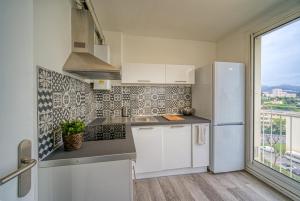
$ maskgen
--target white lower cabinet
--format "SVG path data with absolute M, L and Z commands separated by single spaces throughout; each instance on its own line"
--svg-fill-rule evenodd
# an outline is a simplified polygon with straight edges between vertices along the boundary
M 210 138 L 209 134 L 210 130 L 209 128 L 209 124 L 193 124 L 192 127 L 192 168 L 199 167 L 209 166 L 209 138 Z
M 133 201 L 133 187 L 131 170 L 132 166 L 132 162 L 129 160 L 122 160 L 120 161 L 115 161 L 73 165 L 53 167 L 43 168 L 39 168 L 39 187 L 38 200 L 43 201 L 114 201 L 120 200 L 125 201 Z
M 190 123 L 185 125 L 172 125 L 164 127 L 163 128 L 163 165 L 164 169 L 175 169 L 191 167 L 191 127 Z
M 137 157 L 135 165 L 135 170 L 139 178 L 168 175 L 184 173 L 188 173 L 206 171 L 206 168 L 209 164 L 209 124 L 177 124 L 175 125 L 149 126 L 133 127 L 132 128 Z M 201 136 L 201 140 L 197 138 Z
M 159 126 L 145 126 L 147 127 L 141 126 L 143 127 L 133 127 L 132 129 L 134 140 L 136 151 L 137 158 L 136 159 L 135 169 L 136 173 L 153 172 L 162 170 L 162 128 Z

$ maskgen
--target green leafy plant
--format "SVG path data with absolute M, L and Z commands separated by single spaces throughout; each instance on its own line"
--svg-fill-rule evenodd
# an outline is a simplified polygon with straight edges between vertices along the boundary
M 81 133 L 84 131 L 85 127 L 85 123 L 83 121 L 79 120 L 73 120 L 69 121 L 63 121 L 60 125 L 62 133 L 63 138 L 64 137 Z

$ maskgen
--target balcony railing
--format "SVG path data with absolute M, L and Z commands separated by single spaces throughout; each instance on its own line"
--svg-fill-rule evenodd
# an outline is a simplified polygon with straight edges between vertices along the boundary
M 260 115 L 260 128 L 261 132 L 255 136 L 256 145 L 255 156 L 255 160 L 256 160 L 300 182 L 300 113 L 287 111 L 269 110 L 262 109 Z

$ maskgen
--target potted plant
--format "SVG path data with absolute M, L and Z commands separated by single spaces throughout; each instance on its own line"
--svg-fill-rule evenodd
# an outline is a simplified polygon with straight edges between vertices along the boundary
M 64 121 L 60 124 L 61 128 L 64 146 L 65 151 L 70 151 L 79 149 L 82 145 L 83 139 L 83 133 L 85 128 L 85 124 L 83 121 L 79 120 L 73 120 L 71 121 Z

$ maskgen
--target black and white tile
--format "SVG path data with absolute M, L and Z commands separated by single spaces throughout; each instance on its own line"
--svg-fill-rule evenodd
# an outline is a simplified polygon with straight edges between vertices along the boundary
M 49 71 L 43 68 L 38 68 L 38 89 L 51 90 L 52 92 L 52 76 L 51 71 Z
M 43 113 L 47 112 L 51 112 L 53 107 L 53 101 L 52 90 L 40 88 L 37 93 L 38 93 L 38 112 Z
M 40 67 L 37 68 L 38 76 L 37 74 L 38 83 L 37 96 L 38 118 L 39 144 L 39 159 L 43 159 L 47 156 L 59 146 L 60 146 L 62 141 L 61 134 L 59 127 L 60 123 L 64 120 L 75 119 L 80 119 L 88 123 L 96 117 L 96 103 L 93 91 L 90 86 L 90 85 L 74 78 Z
M 97 111 L 97 117 L 121 116 L 121 112 L 122 106 L 130 107 L 129 108 L 131 115 L 156 115 L 173 114 L 177 114 L 181 108 L 191 106 L 191 87 L 187 86 L 113 86 L 111 91 L 95 90 L 96 103 Z

